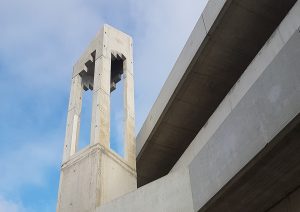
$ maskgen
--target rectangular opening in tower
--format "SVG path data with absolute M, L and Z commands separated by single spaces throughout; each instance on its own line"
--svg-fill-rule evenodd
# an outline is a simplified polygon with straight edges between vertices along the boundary
M 81 72 L 79 75 L 81 76 L 82 80 L 82 87 L 83 91 L 82 98 L 82 103 L 80 117 L 80 122 L 79 137 L 77 147 L 77 151 L 84 148 L 90 144 L 90 132 L 91 128 L 92 112 L 92 102 L 94 78 L 95 66 L 95 52 L 93 52 L 90 59 L 85 64 L 86 70 Z
M 82 106 L 80 118 L 80 125 L 79 138 L 78 142 L 77 151 L 81 149 L 82 149 L 90 144 L 90 127 L 92 111 L 92 91 L 90 90 L 86 90 L 88 91 L 84 91 L 82 97 Z
M 120 54 L 116 53 L 111 53 L 111 80 L 110 111 L 110 148 L 116 152 L 116 153 L 122 157 L 124 157 L 124 80 L 122 80 L 123 72 L 123 64 L 125 60 L 124 56 Z

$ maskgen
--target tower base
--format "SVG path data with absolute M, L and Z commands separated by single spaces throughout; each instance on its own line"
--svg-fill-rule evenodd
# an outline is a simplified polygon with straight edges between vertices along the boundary
M 90 146 L 78 152 L 68 161 L 62 165 L 57 209 L 58 212 L 83 212 L 87 211 L 90 212 L 95 210 L 100 205 L 131 191 L 136 189 L 136 172 L 124 162 L 122 158 L 115 153 L 97 143 L 96 145 Z M 105 179 L 111 179 L 109 180 L 103 180 Z

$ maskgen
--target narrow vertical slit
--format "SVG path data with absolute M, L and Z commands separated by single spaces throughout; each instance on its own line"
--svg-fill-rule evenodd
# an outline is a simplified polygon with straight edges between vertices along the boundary
M 92 108 L 93 84 L 94 80 L 95 62 L 95 53 L 94 51 L 91 55 L 90 59 L 85 63 L 86 69 L 86 71 L 81 71 L 80 75 L 82 78 L 82 88 L 84 91 L 82 97 L 82 106 L 80 118 L 80 125 L 79 138 L 77 146 L 77 151 L 84 148 L 90 144 L 90 132 L 91 128 L 92 112 Z
M 110 106 L 110 148 L 123 158 L 124 156 L 124 96 L 123 98 L 124 90 L 124 80 L 122 79 L 123 75 L 123 65 L 124 57 L 117 54 L 111 54 L 111 83 Z
M 82 107 L 80 121 L 80 125 L 79 138 L 77 147 L 77 151 L 89 145 L 90 141 L 90 125 L 91 121 L 92 97 L 92 91 L 90 90 L 88 90 L 83 92 L 82 101 Z

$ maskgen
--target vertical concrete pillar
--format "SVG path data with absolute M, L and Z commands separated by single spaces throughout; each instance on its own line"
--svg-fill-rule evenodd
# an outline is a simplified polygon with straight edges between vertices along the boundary
M 72 82 L 68 109 L 67 122 L 65 138 L 64 147 L 63 159 L 63 163 L 67 161 L 76 151 L 78 140 L 80 125 L 80 118 L 82 103 L 82 79 L 80 75 L 77 75 L 72 78 Z
M 125 149 L 124 148 L 125 154 L 125 159 L 127 162 L 129 166 L 131 166 L 135 171 L 136 167 L 136 158 L 135 129 L 135 124 L 134 101 L 134 90 L 133 69 L 132 46 L 132 42 L 130 42 L 130 52 L 127 57 L 123 64 L 124 72 L 124 111 L 125 120 L 124 127 L 125 127 L 124 131 Z
M 110 138 L 110 72 L 111 60 L 109 56 L 107 57 L 102 55 L 98 58 L 95 61 L 94 87 L 93 96 L 92 114 L 91 135 L 91 145 L 99 143 L 105 147 L 109 148 Z

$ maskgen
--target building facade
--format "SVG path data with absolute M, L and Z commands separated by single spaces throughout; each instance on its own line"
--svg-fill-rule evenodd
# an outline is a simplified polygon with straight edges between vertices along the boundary
M 133 134 L 134 122 L 132 55 L 132 40 L 122 33 L 107 26 L 113 33 L 106 35 L 102 33 L 96 44 L 104 56 L 95 56 L 95 48 L 89 48 L 74 67 L 63 162 L 61 176 L 58 206 L 58 211 L 94 211 L 98 212 L 115 211 L 199 211 L 204 212 L 225 211 L 300 212 L 300 43 L 300 2 L 296 0 L 210 0 L 200 17 L 141 129 L 135 139 Z M 109 139 L 109 107 L 109 95 L 120 77 L 115 78 L 113 73 L 120 75 L 125 74 L 125 83 L 125 100 L 125 155 L 124 159 L 112 154 L 108 147 Z M 91 135 L 91 146 L 76 154 L 77 131 L 80 118 L 80 93 L 75 89 L 93 88 L 93 117 Z M 113 71 L 111 64 L 114 58 L 123 62 L 123 71 Z M 92 75 L 89 66 L 93 63 L 95 68 Z M 84 79 L 86 75 L 93 79 L 93 83 Z M 105 92 L 99 89 L 103 84 Z

